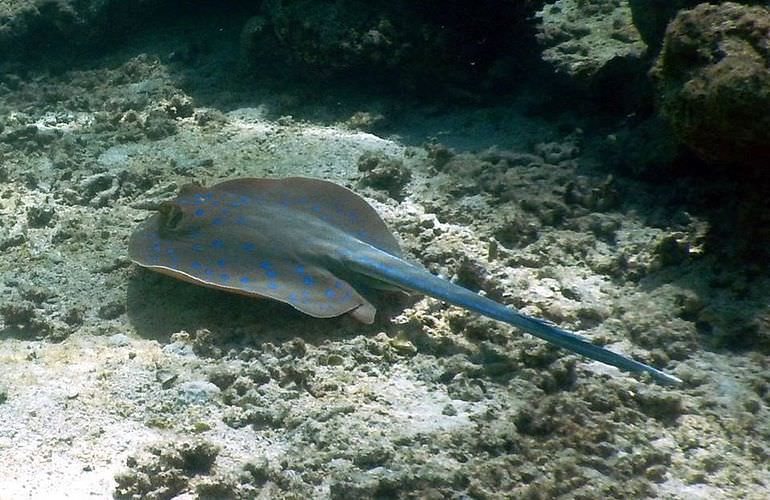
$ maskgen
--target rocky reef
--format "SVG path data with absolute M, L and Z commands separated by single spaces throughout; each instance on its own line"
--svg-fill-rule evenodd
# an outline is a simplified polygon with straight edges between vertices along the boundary
M 514 59 L 523 53 L 516 46 L 527 43 L 527 17 L 534 3 L 491 0 L 470 3 L 461 1 L 394 2 L 350 0 L 334 2 L 319 2 L 311 0 L 265 1 L 260 13 L 247 22 L 242 37 L 250 63 L 258 65 L 271 57 L 265 51 L 265 46 L 274 48 L 284 64 L 298 65 L 298 69 L 322 76 L 377 80 L 385 77 L 400 91 L 440 93 L 448 91 L 456 96 L 473 89 L 510 83 L 516 76 L 518 66 Z

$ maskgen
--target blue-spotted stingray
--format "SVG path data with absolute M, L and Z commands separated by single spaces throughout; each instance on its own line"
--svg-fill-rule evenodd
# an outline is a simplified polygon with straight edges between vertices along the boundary
M 677 378 L 626 356 L 593 344 L 586 338 L 559 328 L 544 320 L 528 316 L 432 274 L 420 266 L 405 259 L 396 240 L 374 209 L 354 192 L 331 182 L 306 178 L 295 177 L 280 179 L 240 178 L 219 183 L 209 188 L 193 185 L 184 187 L 175 199 L 161 204 L 158 212 L 142 223 L 129 239 L 130 258 L 139 265 L 192 283 L 255 297 L 265 297 L 286 303 L 313 317 L 326 318 L 348 314 L 365 323 L 373 323 L 376 309 L 360 292 L 367 287 L 419 292 L 509 324 L 556 345 L 584 356 L 631 372 L 648 373 L 658 382 L 670 384 L 680 382 Z

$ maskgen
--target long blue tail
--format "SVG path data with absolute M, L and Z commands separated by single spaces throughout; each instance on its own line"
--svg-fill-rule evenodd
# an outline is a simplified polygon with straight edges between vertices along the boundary
M 371 247 L 370 250 L 357 255 L 347 255 L 348 264 L 360 273 L 392 285 L 422 293 L 512 325 L 555 345 L 609 365 L 631 372 L 648 373 L 657 381 L 664 384 L 677 384 L 682 380 L 626 356 L 593 344 L 589 339 L 557 327 L 543 320 L 527 316 L 517 311 L 436 276 L 395 256 Z

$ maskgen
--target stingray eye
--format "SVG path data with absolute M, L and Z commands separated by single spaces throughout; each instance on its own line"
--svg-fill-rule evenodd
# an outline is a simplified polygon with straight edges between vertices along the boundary
M 178 229 L 182 221 L 184 214 L 179 205 L 169 202 L 165 202 L 160 205 L 159 210 L 161 219 L 160 222 L 160 232 L 170 232 Z

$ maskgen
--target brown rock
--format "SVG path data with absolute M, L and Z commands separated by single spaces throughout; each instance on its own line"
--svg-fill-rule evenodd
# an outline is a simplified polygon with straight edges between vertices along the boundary
M 770 9 L 759 6 L 751 7 L 729 2 L 719 5 L 701 4 L 690 10 L 680 12 L 667 28 L 663 49 L 651 73 L 659 95 L 661 112 L 670 122 L 679 139 L 706 161 L 760 168 L 770 166 Z

